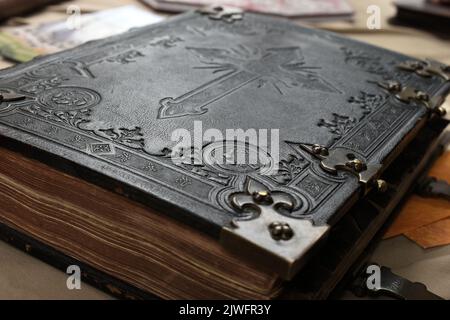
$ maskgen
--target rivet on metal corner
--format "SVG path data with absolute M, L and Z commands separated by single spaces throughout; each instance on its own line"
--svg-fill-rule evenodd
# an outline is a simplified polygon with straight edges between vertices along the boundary
M 282 240 L 286 241 L 291 239 L 294 235 L 294 233 L 292 229 L 288 223 L 284 222 L 280 222 L 276 221 L 278 222 L 272 222 L 269 226 L 268 228 L 273 239 L 278 241 Z

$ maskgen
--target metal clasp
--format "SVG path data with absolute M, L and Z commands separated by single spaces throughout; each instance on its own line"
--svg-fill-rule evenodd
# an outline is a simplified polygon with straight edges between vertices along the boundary
M 423 104 L 428 110 L 437 115 L 442 117 L 446 115 L 446 110 L 441 106 L 444 101 L 444 96 L 435 96 L 431 97 L 425 92 L 413 87 L 408 86 L 404 86 L 397 81 L 388 81 L 386 82 L 379 82 L 378 85 L 386 90 L 392 94 L 400 101 L 404 103 L 417 102 Z
M 450 81 L 450 67 L 440 63 L 432 60 L 427 59 L 424 61 L 417 61 L 411 60 L 400 63 L 398 65 L 399 68 L 408 71 L 414 72 L 418 75 L 424 77 L 430 77 L 435 75 L 440 77 L 446 81 Z
M 10 89 L 4 89 L 0 88 L 0 103 L 5 102 L 10 102 L 15 101 L 22 100 L 26 98 L 26 96 L 19 94 Z
M 357 177 L 359 182 L 365 186 L 365 191 L 367 191 L 374 186 L 380 191 L 385 191 L 387 187 L 386 181 L 377 178 L 382 166 L 381 164 L 369 164 L 347 149 L 338 147 L 330 150 L 326 147 L 316 144 L 300 144 L 300 147 L 311 154 L 315 157 L 321 160 L 320 165 L 322 169 L 332 174 L 337 174 L 340 169 L 351 173 Z
M 212 5 L 214 6 L 208 6 L 197 11 L 202 14 L 208 15 L 209 18 L 215 20 L 222 20 L 226 22 L 231 23 L 238 20 L 242 20 L 243 18 L 243 10 L 239 8 L 230 7 L 224 6 L 217 6 Z

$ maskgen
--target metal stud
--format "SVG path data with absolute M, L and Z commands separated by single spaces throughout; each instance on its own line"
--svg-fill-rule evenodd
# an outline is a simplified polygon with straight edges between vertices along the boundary
M 261 190 L 254 193 L 253 194 L 253 199 L 258 203 L 264 203 L 271 202 L 272 198 L 271 200 L 270 192 L 265 190 Z
M 447 110 L 444 107 L 440 106 L 436 108 L 435 107 L 434 111 L 438 116 L 443 117 L 447 114 Z
M 329 153 L 327 148 L 318 144 L 313 144 L 312 147 L 311 147 L 314 154 L 323 156 L 327 156 Z
M 359 159 L 353 159 L 349 161 L 345 164 L 350 168 L 351 168 L 357 172 L 361 172 L 361 171 L 365 170 L 366 166 L 364 162 Z
M 278 222 L 273 222 L 268 226 L 271 235 L 273 239 L 279 241 L 279 240 L 283 240 L 285 241 L 289 240 L 293 237 L 294 233 L 292 229 L 288 223 L 284 222 L 280 222 L 276 221 Z
M 429 95 L 426 93 L 422 91 L 417 91 L 416 94 L 416 98 L 421 101 L 425 101 L 425 102 L 429 101 Z
M 402 102 L 408 104 L 413 101 L 419 102 L 423 104 L 430 112 L 429 114 L 434 114 L 441 117 L 445 116 L 446 110 L 440 105 L 444 102 L 444 97 L 439 95 L 431 97 L 425 92 L 413 87 L 407 86 L 402 86 L 399 82 L 390 80 L 392 81 L 382 82 L 378 83 L 379 86 L 394 94 L 395 97 Z

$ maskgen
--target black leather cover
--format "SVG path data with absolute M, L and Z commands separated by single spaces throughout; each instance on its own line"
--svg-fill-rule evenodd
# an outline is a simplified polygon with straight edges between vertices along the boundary
M 309 219 L 317 226 L 333 223 L 333 217 L 361 188 L 355 175 L 343 172 L 334 175 L 322 170 L 318 160 L 300 148 L 299 143 L 317 143 L 333 148 L 344 147 L 368 163 L 382 163 L 426 113 L 426 107 L 416 103 L 406 104 L 398 101 L 377 85 L 377 81 L 395 79 L 431 94 L 443 89 L 444 80 L 434 76 L 426 78 L 397 68 L 395 64 L 410 59 L 402 55 L 340 37 L 331 33 L 304 28 L 281 19 L 246 13 L 241 21 L 230 22 L 210 19 L 207 15 L 191 12 L 159 24 L 130 31 L 121 35 L 89 43 L 71 50 L 48 56 L 0 72 L 0 90 L 26 95 L 24 100 L 0 103 L 0 133 L 18 145 L 33 147 L 34 153 L 53 164 L 63 163 L 73 173 L 130 196 L 216 236 L 233 218 L 247 215 L 232 207 L 230 194 L 243 191 L 249 180 L 260 182 L 270 190 L 287 193 L 293 198 L 293 209 L 279 214 L 300 219 Z M 280 170 L 273 176 L 260 175 L 257 165 L 248 166 L 228 164 L 218 165 L 211 160 L 199 166 L 186 163 L 174 164 L 168 155 L 173 145 L 171 134 L 177 128 L 194 129 L 193 120 L 202 120 L 203 129 L 216 128 L 224 132 L 228 128 L 280 129 Z M 202 149 L 204 159 L 210 159 L 210 154 L 220 142 L 214 142 Z M 271 155 L 260 149 L 262 159 L 271 162 Z

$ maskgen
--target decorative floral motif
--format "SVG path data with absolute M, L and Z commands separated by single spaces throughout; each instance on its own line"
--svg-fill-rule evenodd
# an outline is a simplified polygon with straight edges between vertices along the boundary
M 153 163 L 147 162 L 142 168 L 143 171 L 150 172 L 157 172 L 158 170 L 157 168 Z
M 95 144 L 91 144 L 90 149 L 91 147 L 91 152 L 95 154 L 110 153 L 112 152 L 111 145 L 108 143 L 93 143 Z
M 330 186 L 330 185 L 324 182 L 317 179 L 310 175 L 308 175 L 300 181 L 297 185 L 300 189 L 305 191 L 315 199 L 319 198 Z
M 143 135 L 140 127 L 135 127 L 130 129 L 126 128 L 122 128 L 114 129 L 116 128 L 105 129 L 101 129 L 95 132 L 98 134 L 120 144 L 136 149 L 144 149 L 144 140 Z
M 277 174 L 273 175 L 271 178 L 281 184 L 285 184 L 289 182 L 294 178 L 308 166 L 309 162 L 304 159 L 303 157 L 295 155 L 290 155 L 285 159 L 281 160 L 279 163 L 279 168 Z
M 364 126 L 353 136 L 347 141 L 346 141 L 344 145 L 362 154 L 367 154 L 367 150 L 372 146 L 373 146 L 375 141 L 388 131 L 391 127 L 400 117 L 403 114 L 407 111 L 403 106 L 397 105 L 391 105 L 393 106 L 384 107 L 384 110 L 371 116 L 367 121 L 365 126 Z
M 121 151 L 121 152 L 117 154 L 116 159 L 117 159 L 121 162 L 124 163 L 129 161 L 127 160 L 129 160 L 131 156 L 130 153 L 129 153 L 125 151 Z
M 172 151 L 168 149 L 163 150 L 163 152 L 167 158 L 170 157 L 172 162 L 186 170 L 191 172 L 195 174 L 215 182 L 225 185 L 227 185 L 230 179 L 230 175 L 225 174 L 209 168 L 203 163 L 202 158 L 202 150 L 198 150 L 193 147 L 188 150 L 180 148 L 176 153 L 177 154 L 172 154 Z
M 76 87 L 59 87 L 46 90 L 39 94 L 37 99 L 40 105 L 51 110 L 68 111 L 76 110 L 81 109 L 89 109 L 93 107 L 99 103 L 101 99 L 100 95 L 92 89 Z
M 383 76 L 387 74 L 388 71 L 385 68 L 380 56 L 373 56 L 363 51 L 350 49 L 343 46 L 341 49 L 345 56 L 345 62 L 352 64 L 368 72 Z
M 68 124 L 68 125 L 79 128 L 81 124 L 89 122 L 88 118 L 90 114 L 90 109 L 83 109 L 68 111 L 59 111 L 48 109 L 43 108 L 39 105 L 33 104 L 34 105 L 27 106 L 22 109 L 24 111 L 43 118 L 51 121 Z
M 169 48 L 175 47 L 177 44 L 178 43 L 183 41 L 183 39 L 182 38 L 171 35 L 169 36 L 165 36 L 157 38 L 150 43 L 150 46 L 156 47 L 160 47 L 168 49 Z
M 38 81 L 26 86 L 21 88 L 21 91 L 32 94 L 35 94 L 41 92 L 45 90 L 48 90 L 58 86 L 61 85 L 62 80 L 58 77 L 56 77 L 49 79 L 45 79 Z
M 356 125 L 357 121 L 355 118 L 347 116 L 336 114 L 338 113 L 333 113 L 333 119 L 331 120 L 320 119 L 317 126 L 329 128 L 327 129 L 335 135 L 335 139 L 339 139 L 345 135 L 348 132 Z
M 361 121 L 367 116 L 377 109 L 382 107 L 382 106 L 386 100 L 386 95 L 377 94 L 373 94 L 365 92 L 361 92 L 357 97 L 350 97 L 348 100 L 349 103 L 358 105 L 362 110 L 362 115 L 358 118 L 333 113 L 333 120 L 320 119 L 317 126 L 328 128 L 329 131 L 334 134 L 334 139 L 337 140 L 341 138 L 349 132 Z
M 192 184 L 192 180 L 185 176 L 182 176 L 177 178 L 176 177 L 175 181 L 179 186 L 183 188 L 187 186 Z
M 125 52 L 113 57 L 108 58 L 106 61 L 111 62 L 115 62 L 123 64 L 127 64 L 132 62 L 136 62 L 136 58 L 145 56 L 142 53 L 136 50 L 131 50 L 126 52 Z
M 402 81 L 410 77 L 406 72 L 400 72 L 396 67 L 396 61 L 385 61 L 383 57 L 379 55 L 374 55 L 361 50 L 356 50 L 345 47 L 342 47 L 341 50 L 345 56 L 345 62 L 360 68 L 368 73 L 374 74 L 380 76 L 385 80 L 394 79 Z
M 358 97 L 350 97 L 348 100 L 350 103 L 359 105 L 363 111 L 363 117 L 368 114 L 370 113 L 374 110 L 382 106 L 382 104 L 386 101 L 386 97 L 385 95 L 377 94 L 372 94 L 364 92 L 363 93 L 362 91 Z

